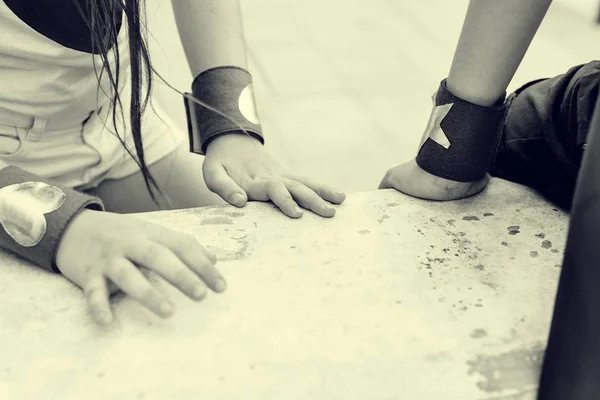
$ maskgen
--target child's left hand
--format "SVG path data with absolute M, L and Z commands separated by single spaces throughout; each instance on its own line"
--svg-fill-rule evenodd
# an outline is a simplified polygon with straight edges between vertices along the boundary
M 271 201 L 280 208 L 283 213 L 292 218 L 298 218 L 302 216 L 302 211 L 298 206 L 310 210 L 323 217 L 333 217 L 336 209 L 331 204 L 341 204 L 345 199 L 346 195 L 327 186 L 289 173 L 268 155 L 263 146 L 254 139 L 241 134 L 228 134 L 214 139 L 208 146 L 203 165 L 203 175 L 208 188 L 220 196 L 229 203 L 238 207 L 242 207 L 249 201 Z

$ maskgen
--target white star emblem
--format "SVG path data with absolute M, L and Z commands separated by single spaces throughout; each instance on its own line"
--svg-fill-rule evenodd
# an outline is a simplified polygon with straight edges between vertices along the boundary
M 446 149 L 448 149 L 451 144 L 443 130 L 440 124 L 449 112 L 453 105 L 453 103 L 437 106 L 435 104 L 435 99 L 437 92 L 432 96 L 434 107 L 432 111 L 425 131 L 418 149 L 420 149 L 428 138 L 432 139 L 434 141 Z

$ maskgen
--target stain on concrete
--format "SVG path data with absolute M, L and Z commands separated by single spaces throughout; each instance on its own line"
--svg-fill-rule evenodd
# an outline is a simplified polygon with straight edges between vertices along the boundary
M 429 262 L 429 263 L 436 262 L 440 264 L 442 264 L 446 261 L 448 261 L 451 259 L 446 258 L 442 258 L 438 257 L 434 258 L 426 257 Z
M 453 227 L 455 227 L 454 222 L 457 220 L 451 219 L 446 222 Z
M 452 242 L 458 247 L 454 249 L 455 253 L 456 251 L 455 256 L 462 255 L 466 255 L 470 259 L 477 259 L 479 255 L 476 251 L 472 250 L 471 247 L 472 243 L 466 238 L 465 239 L 466 233 L 464 232 L 455 232 L 448 228 L 447 225 L 438 220 L 434 218 L 431 220 L 440 227 L 449 236 L 453 236 Z M 448 220 L 447 223 L 453 226 L 454 220 Z
M 361 230 L 357 232 L 362 235 L 370 233 L 370 231 L 368 230 Z
M 234 251 L 232 256 L 231 259 L 234 260 L 241 260 L 247 258 L 250 254 L 249 247 L 249 243 L 246 241 L 239 241 L 239 242 L 241 246 L 238 250 Z
M 242 217 L 246 214 L 244 212 L 236 211 L 230 211 L 225 213 L 228 217 L 229 216 L 233 218 L 237 218 Z
M 552 249 L 551 252 L 554 253 L 559 253 L 559 250 L 557 249 Z
M 479 264 L 475 266 L 475 270 L 476 269 L 480 271 L 486 270 L 485 269 L 484 265 L 480 264 Z
M 558 268 L 562 268 L 562 265 L 560 264 L 555 264 L 555 267 Z
M 508 247 L 508 243 L 506 242 L 501 242 L 501 245 L 504 246 Z
M 494 214 L 489 212 L 483 214 L 484 216 L 485 217 L 494 216 Z
M 479 355 L 473 360 L 466 362 L 469 367 L 468 375 L 477 374 L 483 379 L 476 383 L 479 389 L 488 393 L 506 392 L 508 391 L 521 393 L 525 391 L 530 391 L 537 387 L 544 353 L 544 349 L 541 344 L 537 344 L 529 348 L 519 349 L 497 355 Z
M 480 283 L 491 288 L 495 290 L 500 286 L 497 283 L 485 281 Z
M 380 224 L 384 222 L 383 221 L 390 218 L 387 214 L 385 214 L 382 216 L 377 220 Z
M 480 221 L 480 219 L 476 216 L 466 216 L 462 218 L 462 220 L 469 221 Z
M 227 216 L 233 218 L 238 218 L 246 215 L 245 213 L 236 208 L 226 204 L 224 205 L 219 205 L 207 207 L 197 208 L 198 214 L 202 214 L 207 213 L 212 216 Z
M 542 243 L 542 248 L 547 249 L 553 248 L 552 247 L 552 242 L 548 240 L 544 240 Z
M 545 234 L 544 233 L 541 233 L 534 235 L 538 238 L 543 239 L 545 238 Z
M 534 258 L 538 257 L 539 253 L 536 251 L 530 251 L 530 256 Z
M 519 233 L 520 233 L 520 226 L 509 226 L 507 229 L 509 234 L 511 235 L 515 235 Z
M 387 206 L 388 207 L 392 208 L 395 207 L 399 206 L 401 204 L 394 202 L 390 203 L 388 203 Z
M 479 339 L 487 336 L 487 332 L 483 329 L 479 328 L 481 329 L 476 329 L 471 332 L 470 337 L 475 339 Z
M 235 246 L 228 245 L 228 248 L 217 246 L 206 246 L 208 250 L 216 254 L 219 261 L 234 261 L 246 259 L 252 254 L 253 248 L 251 247 L 247 238 L 249 235 L 244 236 L 231 238 L 236 242 Z
M 493 400 L 530 400 L 535 398 L 535 394 L 537 393 L 537 387 L 528 390 L 522 391 L 518 393 L 499 397 L 494 397 Z
M 224 216 L 216 216 L 212 217 L 209 217 L 203 218 L 200 222 L 201 225 L 226 225 L 233 224 L 233 220 L 231 218 Z

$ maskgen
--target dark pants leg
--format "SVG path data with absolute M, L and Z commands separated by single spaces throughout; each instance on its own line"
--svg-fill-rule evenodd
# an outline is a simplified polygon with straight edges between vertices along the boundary
M 544 360 L 537 400 L 595 400 L 600 398 L 600 314 L 598 310 L 600 303 L 600 269 L 598 265 L 600 258 L 600 247 L 598 243 L 600 231 L 600 102 L 597 100 L 595 113 L 589 131 L 589 145 L 584 156 L 575 192 L 562 271 L 559 282 L 550 334 Z
M 539 80 L 528 83 L 515 92 L 515 97 L 509 111 L 494 168 L 491 172 L 493 176 L 529 186 L 563 209 L 570 210 L 576 182 L 600 84 L 600 61 L 594 61 L 587 64 L 571 68 L 568 72 L 553 78 Z

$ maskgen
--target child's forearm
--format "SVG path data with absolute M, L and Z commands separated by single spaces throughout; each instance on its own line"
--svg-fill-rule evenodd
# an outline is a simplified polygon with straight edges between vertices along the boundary
M 172 4 L 180 37 L 190 66 L 191 71 L 194 77 L 209 69 L 220 66 L 234 66 L 247 69 L 247 55 L 242 22 L 241 9 L 239 0 L 172 0 Z
M 484 106 L 491 106 L 502 96 L 514 75 L 546 13 L 552 0 L 471 0 L 469 6 L 447 81 L 448 89 L 455 95 L 469 102 Z

